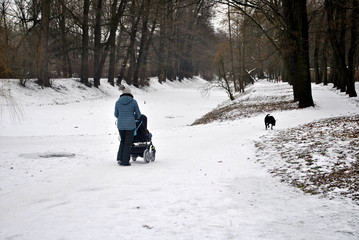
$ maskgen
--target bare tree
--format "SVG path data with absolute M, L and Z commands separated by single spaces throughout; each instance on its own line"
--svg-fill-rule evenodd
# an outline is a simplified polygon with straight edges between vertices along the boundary
M 235 91 L 237 91 L 239 90 L 237 84 L 238 80 L 237 79 L 238 73 L 237 75 L 234 63 L 234 54 L 233 45 L 232 32 L 231 21 L 232 21 L 231 17 L 231 13 L 229 1 L 228 1 L 227 5 L 228 9 L 227 11 L 228 29 L 229 38 L 230 56 L 231 73 L 230 75 L 233 82 Z M 223 61 L 222 62 L 223 64 Z

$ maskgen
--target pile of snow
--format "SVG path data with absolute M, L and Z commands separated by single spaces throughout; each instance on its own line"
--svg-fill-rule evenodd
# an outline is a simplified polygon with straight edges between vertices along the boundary
M 260 137 L 325 118 L 352 115 L 358 113 L 358 106 L 345 96 L 322 86 L 312 85 L 316 108 L 272 112 L 279 122 L 272 132 L 264 129 L 263 114 L 204 125 L 189 126 L 194 121 L 227 99 L 226 93 L 217 89 L 206 95 L 202 94 L 203 81 L 199 79 L 192 81 L 160 83 L 151 80 L 151 87 L 143 90 L 131 88 L 142 112 L 148 116 L 150 129 L 153 134 L 153 142 L 157 150 L 156 161 L 146 165 L 140 159 L 127 168 L 118 166 L 115 159 L 119 142 L 113 114 L 114 104 L 120 93 L 103 81 L 100 89 L 74 89 L 70 80 L 58 80 L 67 92 L 63 94 L 51 89 L 30 90 L 30 95 L 25 94 L 26 89 L 10 86 L 12 96 L 19 103 L 22 115 L 17 122 L 11 119 L 7 105 L 1 105 L 2 113 L 0 139 L 0 239 L 207 239 L 354 239 L 359 239 L 359 206 L 348 199 L 330 199 L 304 193 L 300 190 L 275 178 L 257 162 L 255 141 L 260 141 Z M 260 96 L 275 96 L 282 84 L 262 82 L 253 86 L 252 92 Z

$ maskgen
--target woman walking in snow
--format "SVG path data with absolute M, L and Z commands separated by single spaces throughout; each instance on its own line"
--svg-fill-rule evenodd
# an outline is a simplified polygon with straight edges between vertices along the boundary
M 134 131 L 136 127 L 136 121 L 141 115 L 137 102 L 132 96 L 130 88 L 126 87 L 123 91 L 123 93 L 117 101 L 115 105 L 115 110 L 114 114 L 117 119 L 117 125 L 121 139 L 117 157 L 118 164 L 122 166 L 130 166 L 130 156 L 131 146 L 133 142 L 134 135 Z

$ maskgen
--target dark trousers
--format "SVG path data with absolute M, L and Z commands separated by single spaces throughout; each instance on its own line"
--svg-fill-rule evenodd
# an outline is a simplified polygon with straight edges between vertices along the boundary
M 118 162 L 122 162 L 124 164 L 128 164 L 130 160 L 130 155 L 131 147 L 133 143 L 134 134 L 134 130 L 119 130 L 121 140 L 117 156 L 117 160 Z

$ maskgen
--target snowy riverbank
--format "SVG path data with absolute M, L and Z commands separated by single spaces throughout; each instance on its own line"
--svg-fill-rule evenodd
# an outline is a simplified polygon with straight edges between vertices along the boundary
M 157 151 L 156 161 L 147 165 L 140 161 L 127 168 L 119 167 L 115 160 L 118 144 L 113 108 L 119 94 L 117 90 L 103 83 L 101 98 L 97 89 L 83 89 L 72 91 L 71 80 L 59 80 L 60 89 L 30 90 L 10 87 L 21 113 L 16 117 L 8 114 L 10 108 L 2 104 L 0 142 L 0 239 L 187 239 L 317 239 L 359 239 L 359 206 L 348 199 L 330 199 L 304 193 L 300 190 L 273 177 L 257 160 L 255 142 L 261 141 L 261 136 L 268 135 L 325 118 L 358 114 L 358 105 L 345 96 L 325 86 L 313 85 L 315 108 L 272 112 L 278 121 L 274 131 L 264 130 L 263 115 L 252 116 L 231 121 L 216 122 L 204 125 L 189 126 L 197 119 L 228 99 L 224 93 L 217 89 L 207 96 L 201 95 L 202 80 L 186 81 L 182 84 L 169 82 L 163 85 L 156 83 L 146 90 L 132 89 L 142 112 L 148 116 L 149 125 Z M 259 96 L 275 95 L 278 89 L 286 88 L 285 84 L 262 81 L 255 84 L 251 92 Z M 42 157 L 61 152 L 65 157 Z

